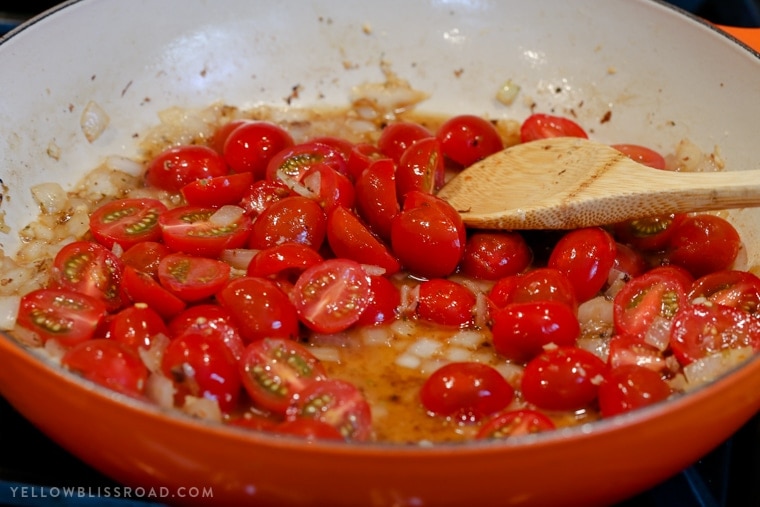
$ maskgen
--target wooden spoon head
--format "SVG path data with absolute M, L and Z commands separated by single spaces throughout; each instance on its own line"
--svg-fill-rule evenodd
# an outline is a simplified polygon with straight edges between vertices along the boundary
M 631 184 L 631 172 L 650 169 L 634 162 L 615 149 L 601 143 L 579 138 L 562 137 L 539 140 L 517 145 L 495 154 L 465 169 L 445 185 L 438 195 L 459 211 L 465 223 L 475 228 L 498 229 L 567 229 L 618 222 L 621 216 L 631 216 L 632 210 L 623 208 L 629 204 L 613 197 L 621 192 L 621 187 Z

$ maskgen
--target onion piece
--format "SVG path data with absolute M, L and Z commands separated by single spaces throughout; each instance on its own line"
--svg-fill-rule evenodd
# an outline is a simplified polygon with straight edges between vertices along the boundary
M 40 183 L 31 187 L 32 196 L 43 212 L 48 214 L 57 213 L 64 211 L 68 205 L 68 196 L 66 192 L 59 183 Z
M 217 401 L 212 399 L 190 396 L 186 396 L 183 411 L 192 416 L 215 422 L 222 422 L 222 414 Z
M 753 354 L 752 347 L 742 347 L 740 348 L 724 350 L 699 359 L 683 367 L 683 371 L 687 381 L 689 389 L 716 379 L 717 377 L 750 358 Z
M 106 158 L 105 165 L 111 169 L 126 173 L 134 177 L 138 177 L 142 175 L 144 171 L 144 168 L 142 164 L 129 158 L 122 156 L 113 155 Z
M 91 143 L 98 139 L 109 125 L 110 119 L 105 110 L 97 103 L 93 101 L 89 101 L 82 112 L 80 119 L 80 125 L 81 129 L 84 134 L 86 139 Z
M 159 373 L 151 373 L 148 377 L 145 388 L 145 395 L 159 406 L 163 408 L 172 408 L 174 405 L 174 398 L 175 390 L 174 385 L 170 379 Z
M 244 209 L 238 206 L 230 205 L 223 205 L 209 217 L 209 222 L 221 227 L 225 227 L 234 223 L 244 215 L 245 211 Z
M 313 347 L 310 347 L 309 350 L 318 360 L 325 362 L 340 363 L 341 359 L 340 350 L 334 347 L 322 347 L 317 346 Z
M 251 261 L 259 251 L 255 249 L 226 249 L 221 252 L 220 256 L 220 260 L 228 264 L 233 268 L 243 270 L 247 270 L 248 267 Z
M 16 295 L 11 295 L 9 296 L 0 296 L 0 330 L 8 331 L 14 328 L 18 314 L 20 303 L 20 296 Z

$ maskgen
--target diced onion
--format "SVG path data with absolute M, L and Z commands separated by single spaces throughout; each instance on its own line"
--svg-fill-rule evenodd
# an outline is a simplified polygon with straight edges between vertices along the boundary
M 109 125 L 110 119 L 105 110 L 97 102 L 90 101 L 85 107 L 80 118 L 80 126 L 87 140 L 91 143 L 98 139 Z
M 418 356 L 410 354 L 402 354 L 395 359 L 395 364 L 402 367 L 412 369 L 417 369 L 421 365 L 422 361 Z
M 430 358 L 440 349 L 442 345 L 439 341 L 429 338 L 421 338 L 416 340 L 409 348 L 407 352 L 422 358 Z
M 225 227 L 234 223 L 242 217 L 245 211 L 242 207 L 231 205 L 226 205 L 221 207 L 209 217 L 209 222 L 221 227 Z
M 106 158 L 105 163 L 108 167 L 114 170 L 120 171 L 135 177 L 141 176 L 144 172 L 144 168 L 142 164 L 129 158 L 121 156 L 112 155 Z
M 334 347 L 312 347 L 308 349 L 315 357 L 321 361 L 337 363 L 340 363 L 341 359 L 340 350 Z
M 643 339 L 644 342 L 655 347 L 661 351 L 665 351 L 669 345 L 670 337 L 671 321 L 658 315 L 654 319 Z
M 20 303 L 20 296 L 16 295 L 12 295 L 8 296 L 0 296 L 0 330 L 12 330 L 15 325 Z
M 753 353 L 752 347 L 743 347 L 741 348 L 725 350 L 699 359 L 683 367 L 684 374 L 688 382 L 689 389 L 711 381 L 751 357 Z
M 224 249 L 220 255 L 220 260 L 228 264 L 233 268 L 243 270 L 247 270 L 247 269 L 253 257 L 260 251 L 255 249 Z
M 161 371 L 161 363 L 164 352 L 169 344 L 170 340 L 167 336 L 162 333 L 160 333 L 152 337 L 150 348 L 147 349 L 142 347 L 138 348 L 138 353 L 142 361 L 148 370 L 155 373 Z
M 55 339 L 48 339 L 45 343 L 43 348 L 50 358 L 54 359 L 57 363 L 63 357 L 66 352 L 66 348 L 62 345 Z
M 192 416 L 215 422 L 222 422 L 222 414 L 217 401 L 212 399 L 195 397 L 193 396 L 186 396 L 183 411 Z
M 68 197 L 66 192 L 59 183 L 42 183 L 31 187 L 31 192 L 34 199 L 38 204 L 44 213 L 58 213 L 63 211 L 67 208 Z
M 361 335 L 363 344 L 370 346 L 389 345 L 393 335 L 390 329 L 385 326 L 381 326 L 371 327 L 367 326 L 360 329 L 359 333 Z
M 171 380 L 160 373 L 151 373 L 148 377 L 145 388 L 145 393 L 148 398 L 153 401 L 159 406 L 163 408 L 172 408 L 174 405 L 174 397 L 175 389 Z
M 447 360 L 454 362 L 459 362 L 468 361 L 471 356 L 472 352 L 464 348 L 456 347 L 452 347 L 446 350 L 445 356 Z
M 580 322 L 587 322 L 591 321 L 606 324 L 611 324 L 613 320 L 613 302 L 602 296 L 598 296 L 580 304 L 578 307 L 577 317 Z
M 477 331 L 464 329 L 459 331 L 448 339 L 448 343 L 452 345 L 464 347 L 472 350 L 476 349 L 479 345 L 485 341 L 483 333 Z
M 519 93 L 521 88 L 510 79 L 505 82 L 500 88 L 497 92 L 496 99 L 503 104 L 508 106 L 513 104 Z
M 576 342 L 578 347 L 594 354 L 604 361 L 607 362 L 609 354 L 609 340 L 598 337 L 586 337 L 582 336 Z

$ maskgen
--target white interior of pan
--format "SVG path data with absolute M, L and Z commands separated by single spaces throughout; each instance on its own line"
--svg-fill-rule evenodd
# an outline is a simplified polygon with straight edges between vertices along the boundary
M 611 142 L 638 142 L 666 152 L 681 138 L 689 138 L 709 153 L 717 145 L 730 170 L 760 168 L 760 148 L 754 127 L 758 117 L 760 58 L 703 24 L 650 0 L 535 0 L 531 1 L 473 0 L 390 0 L 349 4 L 335 0 L 161 0 L 81 0 L 36 21 L 0 44 L 0 174 L 5 186 L 1 209 L 12 232 L 0 235 L 0 244 L 9 253 L 17 248 L 16 231 L 37 213 L 28 189 L 38 182 L 59 181 L 69 185 L 109 154 L 135 154 L 136 135 L 157 121 L 157 112 L 170 106 L 200 107 L 219 100 L 241 107 L 262 103 L 283 104 L 296 85 L 300 92 L 293 105 L 346 105 L 352 85 L 382 81 L 381 62 L 431 97 L 419 107 L 426 111 L 479 114 L 524 119 L 532 102 L 536 111 L 573 115 L 598 139 Z M 96 101 L 110 116 L 109 128 L 94 143 L 87 143 L 80 126 L 80 115 L 89 101 Z M 509 79 L 523 89 L 514 104 L 508 107 L 495 100 L 496 90 Z M 760 234 L 753 212 L 737 213 L 737 222 L 750 245 Z

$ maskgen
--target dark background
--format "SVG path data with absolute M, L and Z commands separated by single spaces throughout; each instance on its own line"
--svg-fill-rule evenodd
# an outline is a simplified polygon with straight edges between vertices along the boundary
M 760 415 L 758 415 L 731 438 L 710 454 L 687 469 L 664 483 L 623 503 L 617 507 L 711 507 L 760 506 Z M 41 487 L 69 486 L 82 487 L 114 486 L 113 482 L 86 466 L 58 447 L 30 425 L 0 397 L 0 505 L 42 505 L 43 499 L 13 497 L 11 487 L 31 485 Z M 716 23 L 744 27 L 760 27 L 760 0 L 673 0 L 673 4 Z M 59 3 L 52 1 L 30 0 L 18 1 L 0 0 L 0 36 L 30 17 Z M 60 506 L 111 505 L 118 507 L 146 505 L 140 502 L 104 498 L 74 499 L 56 498 L 55 504 Z M 551 487 L 551 478 L 547 478 L 547 487 Z M 40 402 L 45 403 L 42 392 Z

